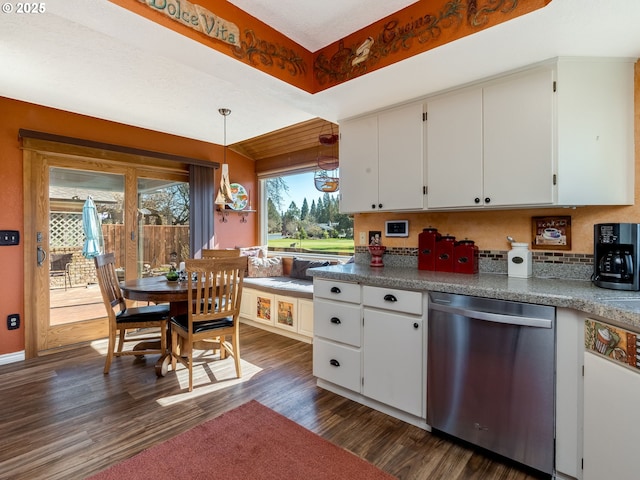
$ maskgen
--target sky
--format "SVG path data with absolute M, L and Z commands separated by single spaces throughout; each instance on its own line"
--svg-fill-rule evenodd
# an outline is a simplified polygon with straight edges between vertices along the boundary
M 284 201 L 283 210 L 287 210 L 291 202 L 294 201 L 297 207 L 301 209 L 305 196 L 307 199 L 310 208 L 312 201 L 324 196 L 324 192 L 321 192 L 316 189 L 314 183 L 314 173 L 312 172 L 287 176 L 285 177 L 289 190 L 288 195 L 285 195 Z M 329 195 L 336 195 L 339 193 L 337 192 Z

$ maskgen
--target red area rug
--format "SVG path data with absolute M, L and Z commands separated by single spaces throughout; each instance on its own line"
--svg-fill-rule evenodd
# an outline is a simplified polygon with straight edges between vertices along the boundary
M 183 478 L 193 480 L 225 479 L 230 480 L 343 480 L 389 480 L 395 478 L 355 455 L 333 444 L 256 401 L 251 401 L 145 451 L 90 478 L 90 480 L 155 480 Z

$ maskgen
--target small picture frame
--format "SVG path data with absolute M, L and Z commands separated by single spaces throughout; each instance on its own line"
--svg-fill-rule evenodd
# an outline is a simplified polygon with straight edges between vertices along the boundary
M 545 250 L 571 250 L 571 216 L 540 216 L 538 217 L 532 217 L 532 249 Z
M 277 305 L 278 303 L 277 322 L 280 324 L 290 327 L 294 327 L 294 304 L 286 301 L 278 300 Z
M 256 316 L 258 320 L 271 321 L 271 304 L 272 300 L 268 297 L 258 296 L 256 299 L 257 303 L 256 304 Z
M 369 231 L 368 234 L 368 245 L 381 245 L 382 243 L 382 231 Z

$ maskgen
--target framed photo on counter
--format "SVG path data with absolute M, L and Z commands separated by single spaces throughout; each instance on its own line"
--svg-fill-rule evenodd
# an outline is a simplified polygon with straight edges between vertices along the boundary
M 539 217 L 532 217 L 532 230 L 533 234 L 532 245 L 532 249 L 547 250 L 571 250 L 571 216 L 541 216 Z

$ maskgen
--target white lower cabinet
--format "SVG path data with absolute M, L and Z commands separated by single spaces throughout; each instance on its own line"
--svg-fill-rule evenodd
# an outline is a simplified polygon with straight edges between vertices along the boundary
M 363 395 L 416 416 L 423 417 L 424 376 L 423 347 L 423 337 L 424 327 L 422 318 L 398 314 L 364 307 L 363 348 Z
M 632 479 L 639 478 L 637 461 L 636 426 L 640 421 L 640 413 L 637 402 L 640 398 L 640 373 L 616 364 L 587 351 L 584 357 L 584 451 L 583 480 L 618 479 Z
M 361 324 L 360 285 L 353 283 L 335 282 L 326 280 L 314 279 L 314 329 L 313 352 L 313 374 L 318 378 L 352 391 L 359 393 L 361 386 Z
M 313 307 L 313 300 L 300 298 L 302 299 L 298 299 L 298 333 L 309 337 L 313 337 L 314 312 Z
M 355 392 L 360 392 L 361 378 L 361 361 L 360 348 L 329 341 L 315 336 L 313 344 L 313 374 L 317 377 Z
M 314 302 L 314 317 L 316 319 L 314 327 L 316 336 L 360 348 L 361 344 L 361 331 L 360 326 L 362 317 L 360 304 L 352 304 L 341 302 L 330 301 L 318 298 Z
M 251 288 L 245 287 L 242 293 L 240 312 L 241 321 L 253 326 L 309 343 L 311 342 L 313 335 L 314 312 L 312 300 L 284 295 L 275 295 Z
M 424 427 L 425 411 L 425 339 L 423 293 L 418 292 L 367 286 L 354 288 L 355 284 L 339 284 L 316 280 L 314 302 L 313 372 L 322 387 L 324 381 L 351 391 L 339 392 L 367 405 Z

